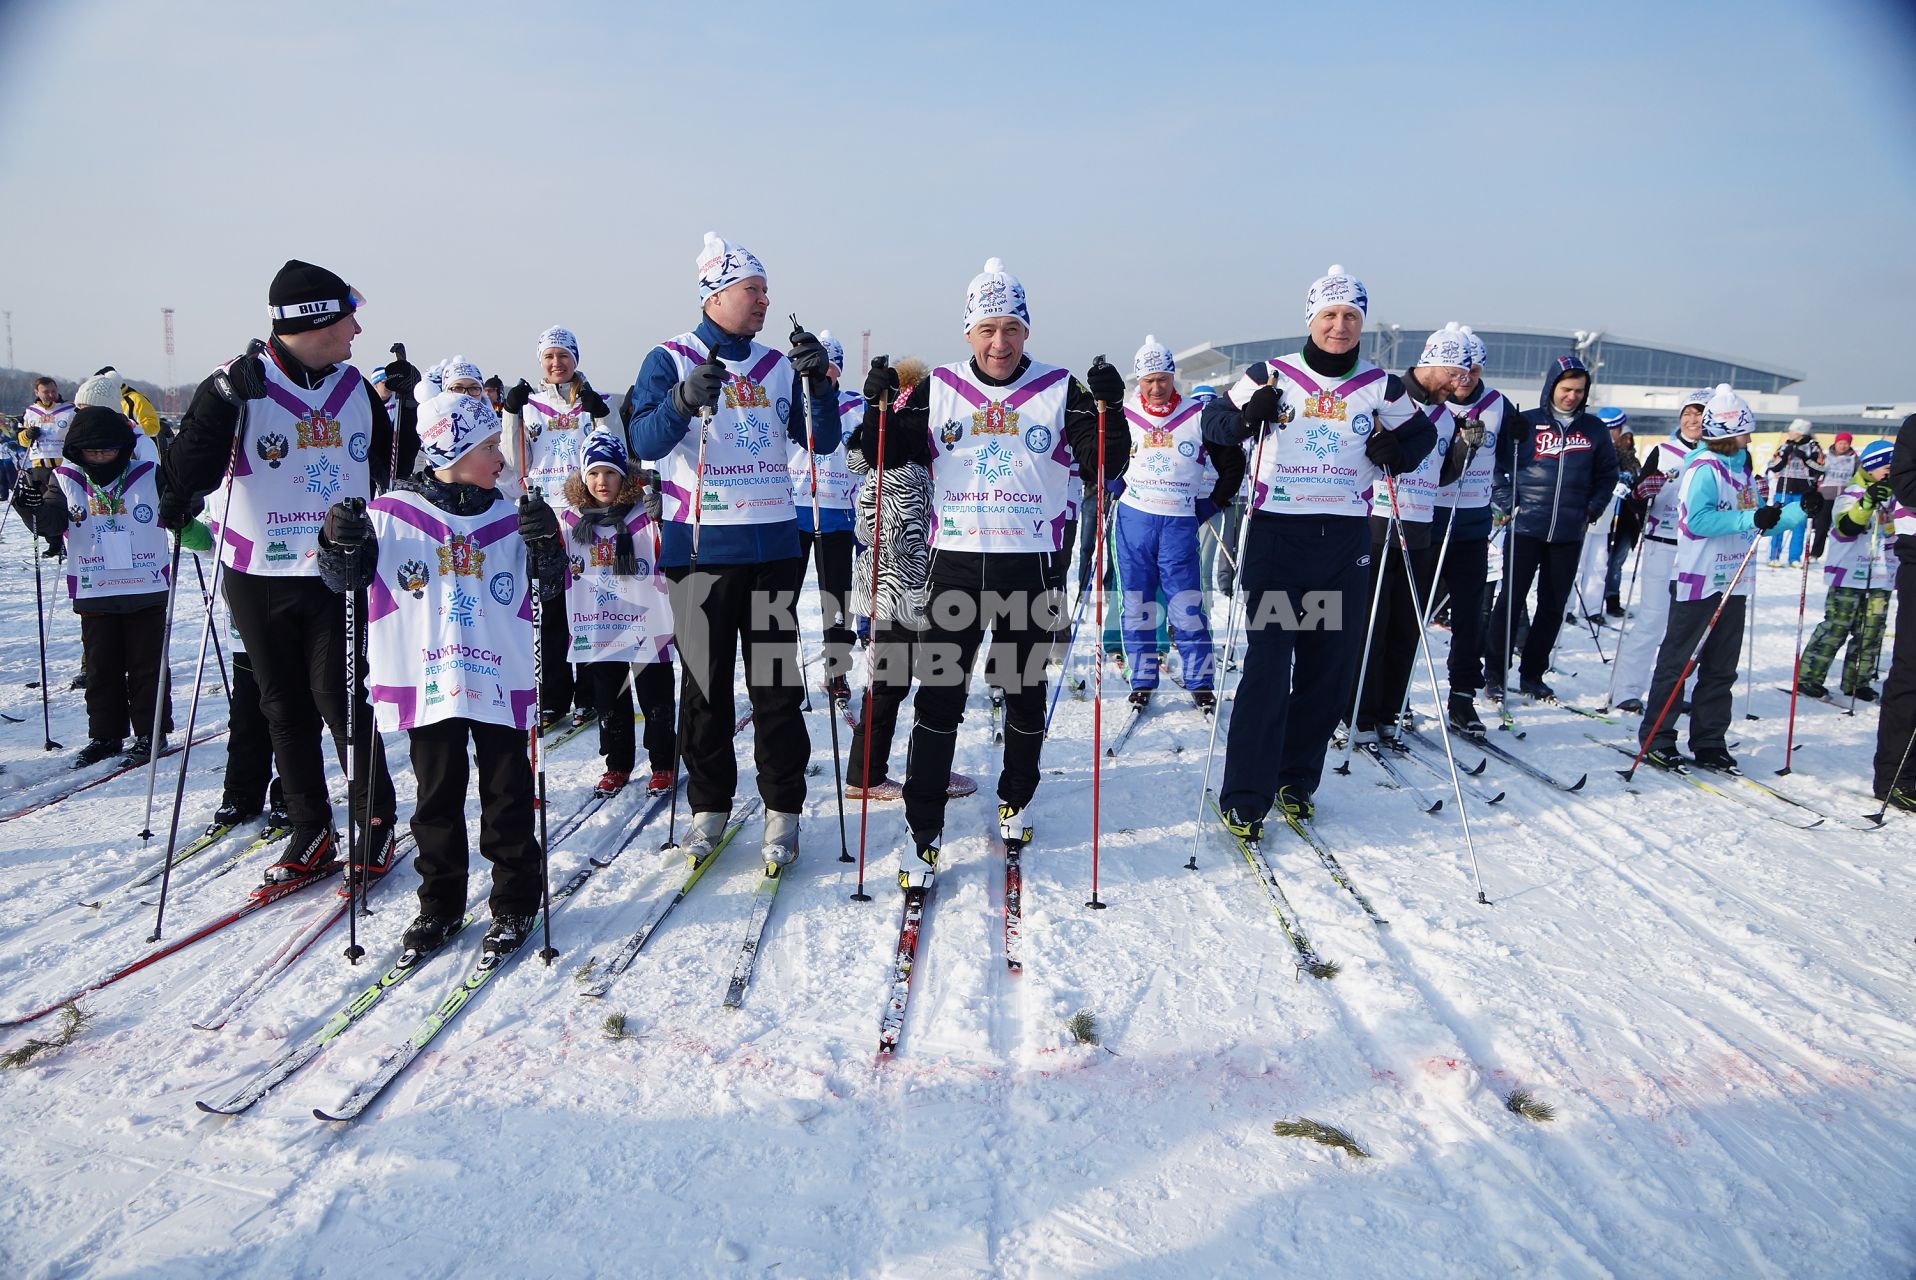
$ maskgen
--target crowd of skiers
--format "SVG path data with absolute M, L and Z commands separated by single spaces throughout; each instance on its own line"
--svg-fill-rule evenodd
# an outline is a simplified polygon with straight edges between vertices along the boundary
M 768 870 L 797 857 L 811 743 L 804 712 L 812 658 L 831 718 L 852 720 L 844 795 L 904 801 L 900 885 L 925 886 L 938 871 L 948 800 L 976 787 L 951 765 L 975 667 L 1004 709 L 997 820 L 1007 842 L 1029 839 L 1053 670 L 1067 667 L 1093 586 L 1109 579 L 1110 633 L 1140 715 L 1163 686 L 1169 650 L 1195 708 L 1218 710 L 1220 669 L 1203 564 L 1218 559 L 1235 601 L 1223 648 L 1242 651 L 1216 804 L 1227 828 L 1254 839 L 1271 813 L 1308 820 L 1333 740 L 1396 744 L 1430 623 L 1449 627 L 1443 730 L 1483 735 L 1478 699 L 1555 699 L 1547 678 L 1562 627 L 1623 621 L 1609 702 L 1640 717 L 1641 758 L 1658 767 L 1736 769 L 1725 738 L 1761 533 L 1774 561 L 1822 557 L 1829 586 L 1825 616 L 1801 655 L 1801 690 L 1819 697 L 1842 650 L 1841 691 L 1870 701 L 1892 586 L 1903 587 L 1872 785 L 1886 803 L 1916 810 L 1916 632 L 1909 615 L 1916 556 L 1916 417 L 1890 442 L 1822 451 L 1800 423 L 1759 476 L 1747 449 L 1756 418 L 1729 385 L 1691 394 L 1673 435 L 1639 450 L 1622 413 L 1591 409 L 1592 373 L 1574 354 L 1554 360 L 1535 409 L 1484 385 L 1485 343 L 1454 323 L 1432 333 L 1414 364 L 1393 373 L 1362 357 L 1368 290 L 1336 265 L 1306 290 L 1303 349 L 1253 365 L 1226 391 L 1179 392 L 1171 348 L 1148 336 L 1125 373 L 1099 357 L 1080 378 L 1027 352 L 1033 322 L 1023 283 L 993 258 L 965 289 L 964 349 L 948 364 L 878 358 L 860 375 L 831 334 L 793 325 L 783 349 L 761 341 L 771 310 L 767 268 L 745 248 L 708 233 L 696 260 L 697 323 L 650 348 L 616 404 L 584 377 L 576 335 L 549 327 L 530 353 L 538 382 L 490 377 L 458 355 L 421 372 L 403 354 L 365 377 L 351 362 L 360 296 L 332 270 L 288 261 L 267 290 L 271 334 L 206 377 L 162 455 L 137 395 L 107 368 L 66 403 L 43 378 L 19 436 L 30 457 L 13 502 L 63 562 L 83 641 L 90 740 L 77 762 L 150 757 L 173 729 L 165 660 L 183 552 L 209 553 L 219 636 L 233 648 L 232 743 L 221 821 L 240 821 L 271 805 L 288 834 L 266 874 L 270 883 L 324 874 L 345 858 L 363 879 L 393 864 L 399 815 L 380 733 L 406 732 L 414 769 L 420 908 L 405 945 L 430 952 L 463 922 L 469 854 L 465 809 L 477 766 L 480 852 L 494 865 L 487 951 L 515 950 L 537 915 L 542 876 L 527 732 L 598 727 L 606 796 L 628 785 L 642 740 L 655 795 L 686 785 L 687 835 L 668 856 L 703 859 L 725 838 L 738 788 L 737 665 L 742 658 Z M 796 615 L 809 561 L 816 570 L 823 634 L 807 656 Z M 349 780 L 344 849 L 327 787 L 326 737 Z M 914 703 L 901 777 L 893 777 L 892 743 L 905 697 Z

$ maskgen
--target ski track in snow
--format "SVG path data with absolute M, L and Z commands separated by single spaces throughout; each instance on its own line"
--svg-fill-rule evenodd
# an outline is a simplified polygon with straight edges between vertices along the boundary
M 901 805 L 872 805 L 864 905 L 848 901 L 857 873 L 839 861 L 826 704 L 815 698 L 805 851 L 778 895 L 742 1010 L 720 1006 L 758 878 L 755 818 L 602 1001 L 579 999 L 571 975 L 590 953 L 605 955 L 680 874 L 660 861 L 666 812 L 556 913 L 550 969 L 530 949 L 491 983 L 367 1113 L 349 1126 L 316 1122 L 432 1007 L 476 956 L 488 876 L 474 852 L 475 928 L 243 1117 L 199 1115 L 380 972 L 412 912 L 409 860 L 359 921 L 367 963 L 347 966 L 339 925 L 219 1033 L 188 1028 L 328 901 L 331 884 L 300 894 L 83 1001 L 96 1020 L 73 1044 L 1 1077 L 0 1274 L 38 1277 L 307 1275 L 1258 1276 L 1297 1266 L 1336 1275 L 1906 1276 L 1916 1264 L 1916 1019 L 1911 987 L 1912 826 L 1800 832 L 1652 775 L 1629 795 L 1585 730 L 1625 742 L 1630 733 L 1545 707 L 1519 709 L 1525 758 L 1591 782 L 1564 796 L 1491 759 L 1471 821 L 1492 906 L 1477 905 L 1454 805 L 1428 817 L 1370 767 L 1325 780 L 1319 826 L 1390 925 L 1377 928 L 1287 828 L 1269 833 L 1269 861 L 1336 979 L 1302 978 L 1250 870 L 1215 827 L 1193 827 L 1208 726 L 1169 684 L 1118 760 L 1103 762 L 1102 912 L 1089 911 L 1090 706 L 1061 697 L 1025 856 L 1025 972 L 1004 966 L 1002 861 L 994 849 L 996 760 L 982 684 L 975 684 L 954 767 L 979 778 L 979 794 L 954 803 L 898 1056 L 875 1063 L 876 1028 L 896 933 Z M 158 884 L 81 908 L 160 856 L 177 756 L 161 768 L 153 840 L 140 849 L 144 772 L 0 827 L 0 1007 L 40 1005 L 144 950 Z M 73 614 L 48 612 L 56 758 L 41 751 L 30 570 L 17 528 L 0 545 L 9 644 L 0 653 L 0 707 L 28 722 L 0 725 L 0 807 L 51 787 L 84 737 Z M 1798 709 L 1796 772 L 1780 785 L 1845 816 L 1873 807 L 1860 783 L 1876 722 L 1810 703 Z M 1761 594 L 1756 710 L 1732 730 L 1750 775 L 1767 780 L 1782 756 L 1794 595 Z M 257 877 L 261 858 L 212 874 L 250 835 L 238 832 L 174 874 L 167 935 L 229 906 Z M 554 885 L 625 835 L 643 798 L 616 799 L 552 853 Z M 589 732 L 550 757 L 554 822 L 581 803 L 599 769 Z M 217 801 L 224 738 L 195 749 L 180 829 L 189 839 Z M 1594 705 L 1608 678 L 1585 639 L 1566 633 L 1564 695 Z M 1372 1153 L 1367 1161 L 1270 1133 L 1289 1116 L 1340 1125 Z M 197 648 L 199 605 L 183 596 L 176 625 L 176 680 Z M 1539 1126 L 1502 1106 L 1522 1086 L 1559 1110 Z M 1081 1008 L 1096 1015 L 1104 1046 L 1077 1045 L 1065 1024 Z M 398 735 L 386 745 L 406 813 L 412 776 Z M 225 701 L 209 664 L 201 721 L 223 723 Z M 1 1049 L 52 1029 L 52 1018 L 0 1038 Z M 623 1011 L 631 1038 L 613 1042 L 600 1026 Z M 1414 764 L 1410 775 L 1434 797 L 1450 790 Z

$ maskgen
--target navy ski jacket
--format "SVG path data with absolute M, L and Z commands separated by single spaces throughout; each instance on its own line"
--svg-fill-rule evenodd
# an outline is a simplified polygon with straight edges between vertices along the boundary
M 1594 415 L 1580 409 L 1567 427 L 1560 427 L 1552 411 L 1552 395 L 1563 371 L 1555 369 L 1544 385 L 1540 408 L 1506 419 L 1499 440 L 1491 504 L 1500 511 L 1510 511 L 1515 503 L 1516 535 L 1556 543 L 1582 540 L 1590 523 L 1610 506 L 1619 476 L 1619 465 L 1608 428 Z

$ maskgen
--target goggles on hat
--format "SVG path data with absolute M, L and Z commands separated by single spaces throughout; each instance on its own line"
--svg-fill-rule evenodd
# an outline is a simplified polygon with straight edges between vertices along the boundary
M 346 299 L 329 299 L 269 307 L 269 317 L 274 320 L 293 319 L 355 311 L 365 304 L 364 296 L 353 287 L 348 286 Z

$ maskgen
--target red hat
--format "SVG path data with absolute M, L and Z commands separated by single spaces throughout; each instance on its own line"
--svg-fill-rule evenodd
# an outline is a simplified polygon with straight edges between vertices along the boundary
M 1834 437 L 1832 443 L 1853 443 L 1853 437 L 1851 433 L 1847 432 L 1839 432 Z

